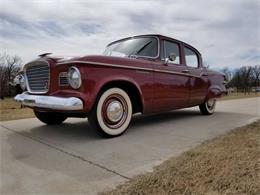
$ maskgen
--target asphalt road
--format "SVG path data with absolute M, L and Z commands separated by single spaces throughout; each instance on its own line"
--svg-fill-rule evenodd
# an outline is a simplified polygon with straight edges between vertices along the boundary
M 64 124 L 57 126 L 47 126 L 35 119 L 27 119 L 12 121 L 2 122 L 0 128 L 0 142 L 1 146 L 0 165 L 0 194 L 94 194 L 98 192 L 113 188 L 118 184 L 132 178 L 134 175 L 153 170 L 152 167 L 173 156 L 175 156 L 197 145 L 206 140 L 227 132 L 236 127 L 244 125 L 260 118 L 260 98 L 251 98 L 249 99 L 231 100 L 218 102 L 215 114 L 210 116 L 201 116 L 198 107 L 175 111 L 169 113 L 144 117 L 140 116 L 136 116 L 133 120 L 129 129 L 123 136 L 112 139 L 103 139 L 99 137 L 93 132 L 90 129 L 86 119 L 69 119 Z

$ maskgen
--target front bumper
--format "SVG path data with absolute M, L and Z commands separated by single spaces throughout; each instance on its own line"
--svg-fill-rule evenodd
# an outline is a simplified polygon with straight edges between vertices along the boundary
M 24 92 L 24 93 L 16 95 L 14 99 L 17 101 L 21 102 L 23 105 L 31 107 L 44 108 L 58 110 L 82 110 L 83 108 L 83 103 L 81 99 L 74 97 L 68 97 L 66 98 L 53 96 L 35 95 L 31 95 L 26 92 Z

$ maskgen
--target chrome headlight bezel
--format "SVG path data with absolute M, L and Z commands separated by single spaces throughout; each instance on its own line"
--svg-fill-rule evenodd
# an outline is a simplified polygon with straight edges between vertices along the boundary
M 81 75 L 81 74 L 78 68 L 74 66 L 73 66 L 69 68 L 68 73 L 68 80 L 69 84 L 72 88 L 76 89 L 80 88 L 81 84 L 82 84 Z
M 27 85 L 26 80 L 24 74 L 19 74 L 19 84 L 22 90 L 25 91 L 27 87 Z

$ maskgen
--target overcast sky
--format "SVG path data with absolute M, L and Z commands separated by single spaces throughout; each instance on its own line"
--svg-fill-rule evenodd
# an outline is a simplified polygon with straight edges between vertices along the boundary
M 15 54 L 21 57 L 24 63 L 34 59 L 37 55 L 46 52 L 51 52 L 57 55 L 76 55 L 101 54 L 108 43 L 115 40 L 129 36 L 149 33 L 157 33 L 179 39 L 194 46 L 202 53 L 204 60 L 214 68 L 229 67 L 235 68 L 245 65 L 253 65 L 260 64 L 260 18 L 260 0 L 254 0 L 164 0 L 159 1 L 147 0 L 105 0 L 101 1 L 95 0 L 49 0 L 0 0 L 0 37 L 1 53 L 5 52 L 12 55 Z

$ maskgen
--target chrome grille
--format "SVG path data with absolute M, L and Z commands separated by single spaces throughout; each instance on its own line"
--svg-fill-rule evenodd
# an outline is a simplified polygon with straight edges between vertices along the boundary
M 27 79 L 28 88 L 29 92 L 36 93 L 44 93 L 48 92 L 49 84 L 49 80 L 50 70 L 49 65 L 47 62 L 43 61 L 36 61 L 32 63 L 27 65 L 25 71 L 25 72 Z
M 62 86 L 67 86 L 68 85 L 68 81 L 67 72 L 61 72 L 59 75 L 59 85 Z

